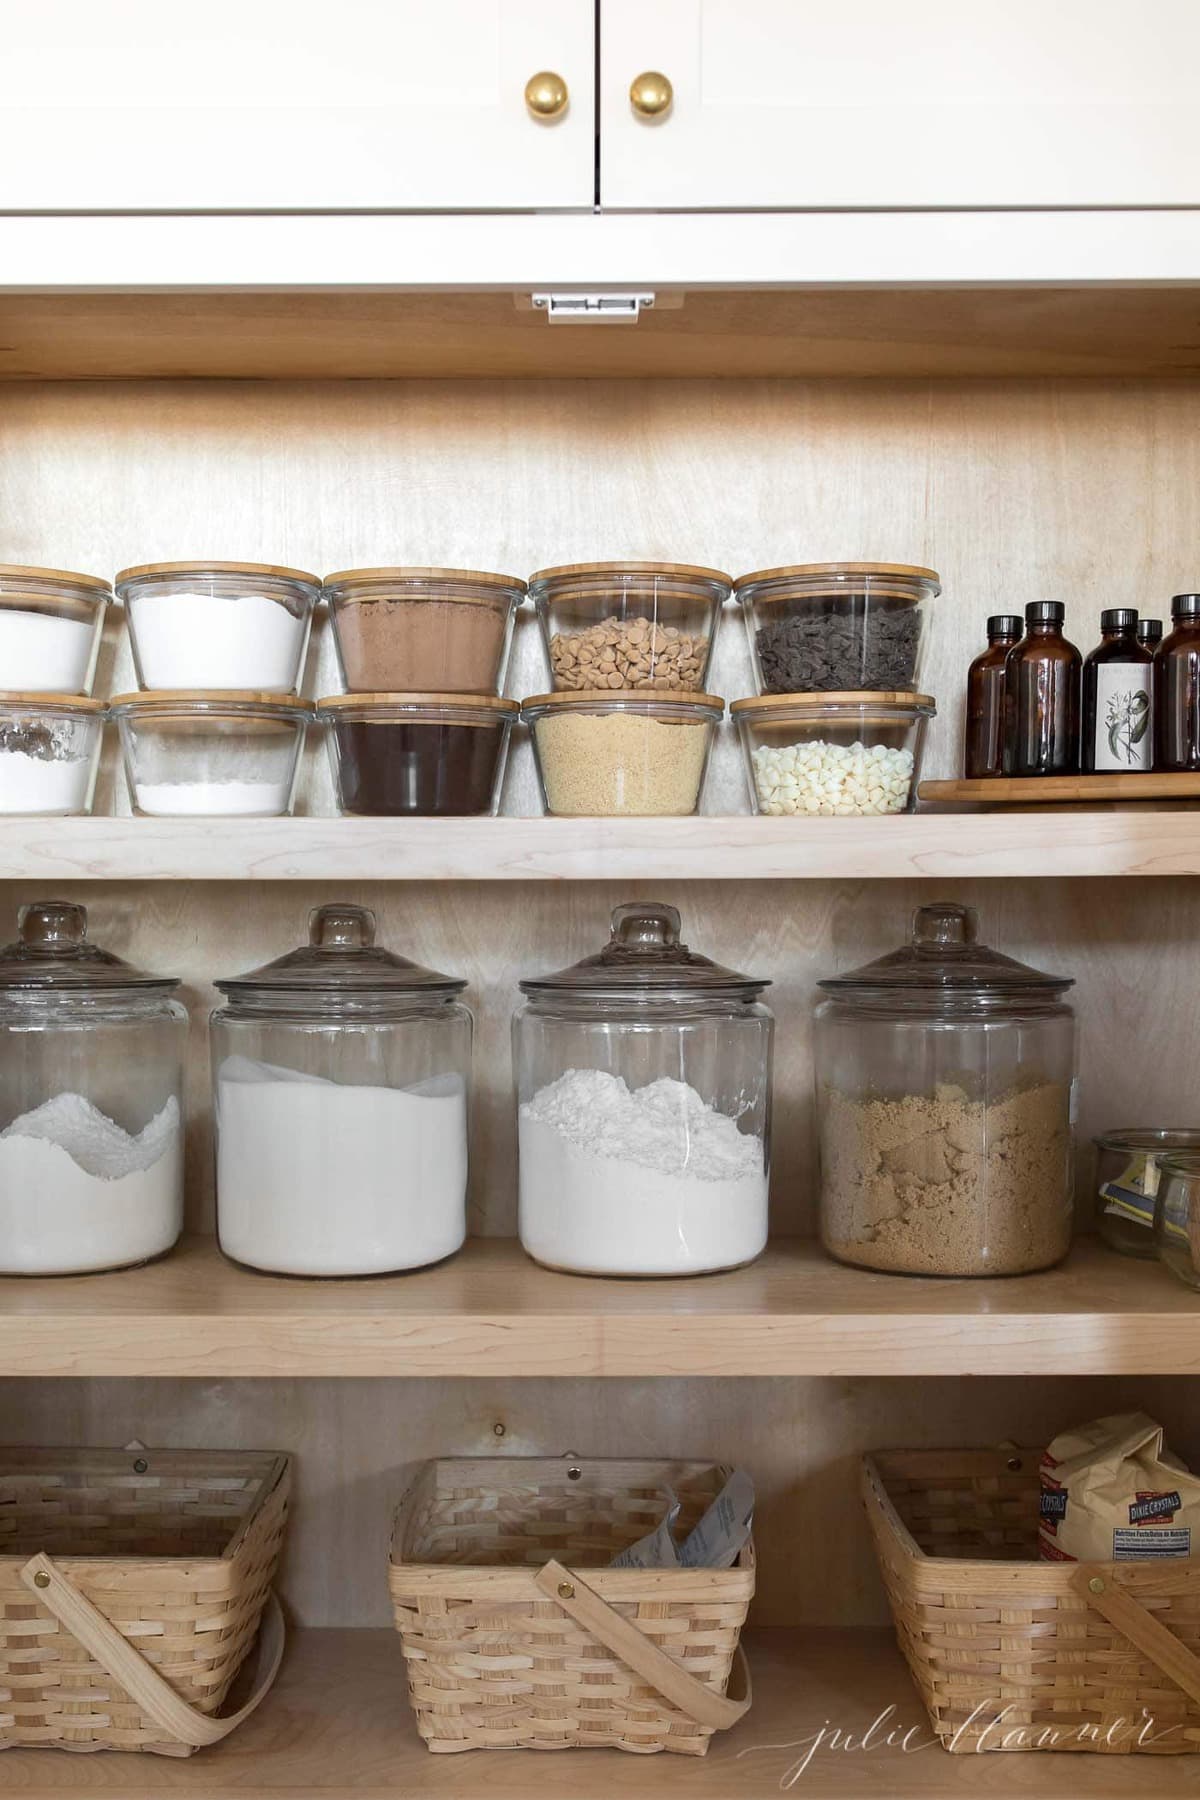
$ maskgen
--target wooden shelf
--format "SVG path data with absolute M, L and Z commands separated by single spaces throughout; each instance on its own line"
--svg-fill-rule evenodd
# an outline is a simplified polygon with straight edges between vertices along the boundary
M 992 1281 L 915 1279 L 857 1271 L 834 1264 L 809 1240 L 782 1240 L 752 1267 L 723 1275 L 672 1281 L 603 1280 L 552 1273 L 531 1262 L 512 1239 L 472 1239 L 461 1254 L 431 1271 L 354 1281 L 314 1281 L 256 1275 L 227 1263 L 210 1239 L 194 1239 L 155 1265 L 102 1276 L 0 1281 L 0 1376 L 752 1376 L 803 1375 L 1200 1373 L 1200 1299 L 1159 1266 L 1132 1262 L 1086 1241 L 1061 1269 L 1039 1275 Z
M 1200 833 L 1194 813 L 1141 807 L 1122 811 L 971 815 L 927 814 L 875 819 L 781 819 L 744 816 L 612 819 L 519 818 L 378 820 L 331 818 L 197 820 L 120 817 L 0 820 L 0 877 L 43 880 L 513 880 L 981 878 L 1164 876 L 1200 873 Z
M 146 1755 L 17 1750 L 4 1752 L 0 1779 L 7 1800 L 104 1795 L 130 1800 L 346 1800 L 556 1800 L 564 1793 L 613 1799 L 764 1800 L 786 1791 L 820 1800 L 885 1797 L 889 1800 L 969 1800 L 1004 1794 L 1027 1800 L 1060 1800 L 1084 1792 L 1093 1800 L 1131 1800 L 1151 1786 L 1160 1796 L 1196 1795 L 1199 1757 L 1138 1757 L 1087 1755 L 950 1755 L 934 1742 L 922 1707 L 890 1634 L 878 1631 L 750 1632 L 746 1639 L 755 1685 L 754 1708 L 736 1728 L 715 1737 L 706 1758 L 633 1756 L 614 1750 L 545 1754 L 497 1751 L 434 1756 L 419 1742 L 408 1707 L 400 1641 L 392 1631 L 299 1632 L 290 1646 L 276 1689 L 253 1718 L 222 1745 L 185 1761 Z M 789 1786 L 786 1779 L 822 1727 L 853 1734 L 854 1749 L 820 1743 L 807 1769 Z M 896 1709 L 865 1750 L 861 1738 L 889 1706 Z M 882 1741 L 891 1728 L 910 1748 Z

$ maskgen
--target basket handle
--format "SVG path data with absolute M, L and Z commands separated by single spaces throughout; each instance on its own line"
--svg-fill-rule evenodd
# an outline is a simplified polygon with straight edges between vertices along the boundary
M 1081 1566 L 1070 1575 L 1069 1586 L 1120 1631 L 1187 1695 L 1200 1705 L 1200 1659 L 1148 1610 L 1120 1586 L 1116 1571 L 1105 1565 L 1100 1571 Z
M 46 1608 L 167 1735 L 196 1749 L 220 1742 L 255 1711 L 273 1684 L 284 1652 L 285 1630 L 282 1611 L 273 1592 L 268 1597 L 260 1632 L 254 1692 L 236 1713 L 219 1718 L 209 1717 L 188 1704 L 44 1552 L 32 1557 L 19 1572 L 22 1583 L 40 1605 Z
M 726 1729 L 741 1719 L 751 1706 L 752 1692 L 749 1666 L 739 1642 L 737 1657 L 743 1674 L 744 1698 L 737 1701 L 721 1695 L 699 1681 L 599 1596 L 580 1576 L 552 1559 L 534 1575 L 535 1584 L 573 1619 L 588 1630 L 657 1691 L 697 1723 L 717 1729 Z

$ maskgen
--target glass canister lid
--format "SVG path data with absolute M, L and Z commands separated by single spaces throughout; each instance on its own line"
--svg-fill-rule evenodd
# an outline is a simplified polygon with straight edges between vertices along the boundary
M 598 953 L 553 974 L 520 981 L 521 992 L 531 995 L 570 993 L 596 997 L 717 996 L 752 999 L 770 984 L 769 979 L 752 977 L 730 970 L 691 950 L 680 938 L 680 912 L 670 905 L 650 901 L 619 904 L 612 913 L 610 942 Z
M 239 997 L 264 992 L 277 995 L 307 993 L 333 1000 L 340 996 L 347 999 L 422 994 L 447 998 L 461 994 L 467 981 L 427 969 L 375 943 L 376 919 L 369 909 L 348 904 L 334 903 L 314 908 L 309 917 L 309 943 L 245 974 L 215 982 L 219 991 Z
M 1044 973 L 977 942 L 977 916 L 971 908 L 943 903 L 920 907 L 913 915 L 910 941 L 906 945 L 855 970 L 819 981 L 820 988 L 846 998 L 881 994 L 898 998 L 904 994 L 951 998 L 980 997 L 1027 999 L 1056 997 L 1075 984 L 1072 978 Z
M 49 900 L 32 902 L 18 912 L 18 940 L 0 949 L 0 990 L 28 989 L 76 992 L 169 991 L 178 987 L 180 979 L 143 972 L 87 940 L 87 908 L 76 903 Z

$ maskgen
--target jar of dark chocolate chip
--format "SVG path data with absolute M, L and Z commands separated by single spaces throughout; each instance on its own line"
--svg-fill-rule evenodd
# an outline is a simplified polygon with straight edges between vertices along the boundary
M 733 585 L 741 602 L 749 636 L 757 694 L 857 691 L 914 691 L 919 682 L 928 603 L 941 592 L 940 578 L 934 570 L 906 565 L 846 562 L 788 566 L 741 576 Z
M 334 695 L 318 702 L 317 717 L 327 728 L 337 797 L 342 813 L 369 816 L 468 816 L 494 813 L 498 804 L 511 726 L 519 710 L 518 703 L 493 697 L 416 693 Z

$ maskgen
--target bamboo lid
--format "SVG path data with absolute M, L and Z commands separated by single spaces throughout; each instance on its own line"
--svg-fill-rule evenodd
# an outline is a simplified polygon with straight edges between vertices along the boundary
M 325 588 L 361 583 L 412 582 L 425 581 L 435 585 L 460 583 L 525 593 L 527 585 L 522 578 L 493 572 L 430 566 L 386 566 L 338 571 L 323 578 Z M 475 597 L 463 595 L 464 600 Z
M 937 711 L 933 697 L 913 692 L 858 690 L 791 694 L 765 695 L 734 700 L 730 706 L 731 715 L 769 708 L 800 713 L 821 711 L 833 707 L 854 707 L 866 710 L 909 709 Z
M 582 563 L 549 567 L 535 572 L 529 579 L 530 589 L 541 584 L 579 577 L 596 576 L 664 576 L 714 582 L 729 588 L 732 584 L 732 577 L 725 572 L 706 567 L 665 562 L 635 560 Z
M 501 715 L 514 716 L 521 710 L 518 702 L 489 695 L 451 694 L 432 692 L 363 692 L 327 696 L 315 701 L 318 712 L 344 711 L 355 708 L 372 708 L 389 706 L 399 708 L 448 708 L 469 711 L 493 711 Z
M 295 710 L 312 713 L 314 703 L 296 696 L 257 690 L 184 690 L 146 689 L 114 696 L 110 703 L 115 708 L 137 709 L 141 707 L 207 705 L 251 706 L 273 710 Z
M 747 586 L 791 578 L 807 579 L 828 577 L 838 581 L 856 576 L 900 579 L 933 584 L 940 590 L 940 577 L 936 571 L 925 567 L 877 562 L 827 562 L 799 565 L 787 565 L 760 570 L 737 577 L 732 584 L 736 593 Z
M 0 582 L 35 580 L 68 584 L 107 597 L 111 596 L 111 583 L 101 578 L 71 571 L 32 566 L 0 564 Z
M 558 707 L 568 708 L 582 703 L 592 705 L 603 704 L 641 710 L 657 710 L 665 706 L 693 708 L 706 711 L 717 709 L 723 712 L 726 704 L 724 698 L 690 690 L 670 689 L 604 689 L 589 690 L 564 690 L 527 697 L 522 703 L 523 708 L 548 709 Z
M 100 699 L 86 696 L 53 692 L 41 692 L 20 690 L 0 691 L 0 707 L 13 705 L 25 707 L 40 707 L 49 710 L 68 710 L 92 714 L 105 712 L 108 703 Z
M 285 566 L 246 562 L 212 561 L 192 561 L 151 563 L 129 567 L 120 571 L 114 579 L 117 587 L 143 579 L 164 576 L 242 575 L 292 581 L 318 588 L 322 585 L 317 575 Z

